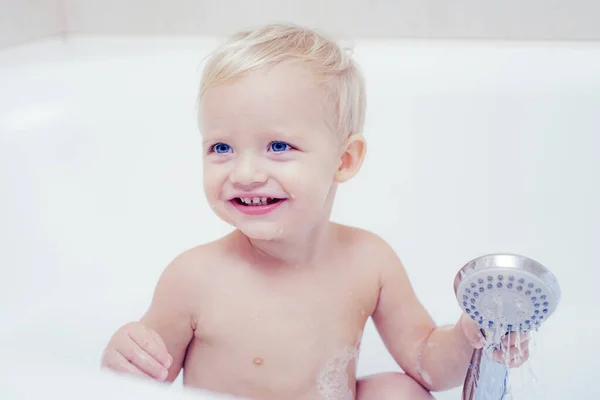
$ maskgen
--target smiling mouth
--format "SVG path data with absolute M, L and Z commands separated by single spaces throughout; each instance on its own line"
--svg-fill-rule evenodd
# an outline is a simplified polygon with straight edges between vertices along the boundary
M 238 204 L 251 207 L 254 206 L 262 206 L 275 204 L 286 199 L 276 198 L 265 197 L 243 198 L 237 197 L 231 200 Z

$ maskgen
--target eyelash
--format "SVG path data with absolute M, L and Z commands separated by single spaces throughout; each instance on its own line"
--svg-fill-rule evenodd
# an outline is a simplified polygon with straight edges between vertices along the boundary
M 286 142 L 282 141 L 273 141 L 269 143 L 269 149 L 274 143 L 278 143 L 283 144 L 289 147 L 288 151 L 289 150 L 296 150 L 297 148 Z M 220 142 L 212 145 L 208 147 L 207 154 L 209 154 L 215 152 L 215 150 L 216 146 L 224 144 L 230 148 L 232 147 L 230 146 L 225 143 Z M 283 152 L 285 151 L 280 151 Z

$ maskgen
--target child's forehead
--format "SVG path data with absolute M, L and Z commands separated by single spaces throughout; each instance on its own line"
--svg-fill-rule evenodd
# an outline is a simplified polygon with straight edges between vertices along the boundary
M 277 119 L 279 117 L 294 117 L 301 119 L 323 118 L 326 109 L 327 93 L 308 72 L 297 68 L 289 67 L 253 71 L 235 80 L 212 87 L 206 91 L 201 102 L 201 109 L 204 117 L 216 120 L 224 120 L 233 116 L 244 117 Z
M 263 66 L 259 68 L 241 73 L 222 82 L 217 83 L 212 87 L 206 90 L 204 97 L 212 93 L 214 98 L 214 93 L 227 94 L 231 94 L 231 92 L 250 92 L 256 96 L 269 93 L 271 94 L 296 96 L 303 95 L 310 95 L 324 99 L 327 95 L 327 91 L 318 76 L 310 70 L 307 66 L 303 65 L 298 62 L 284 62 L 275 64 Z

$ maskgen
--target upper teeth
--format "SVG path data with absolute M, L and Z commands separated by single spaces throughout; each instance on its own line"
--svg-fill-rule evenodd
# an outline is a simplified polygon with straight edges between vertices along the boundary
M 267 204 L 267 197 L 256 197 L 252 198 L 241 198 L 241 201 L 247 204 Z

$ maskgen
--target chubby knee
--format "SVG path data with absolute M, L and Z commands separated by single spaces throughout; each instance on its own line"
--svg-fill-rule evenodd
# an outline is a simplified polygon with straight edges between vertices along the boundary
M 401 399 L 420 400 L 434 400 L 433 396 L 415 380 L 403 373 L 397 372 L 388 372 L 364 377 L 359 380 L 357 387 L 357 400 L 397 400 Z

